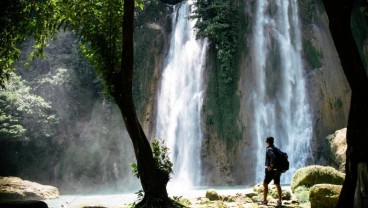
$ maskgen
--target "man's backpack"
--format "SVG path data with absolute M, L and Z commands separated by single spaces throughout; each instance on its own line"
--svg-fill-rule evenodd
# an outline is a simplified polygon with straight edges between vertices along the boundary
M 279 149 L 275 147 L 274 148 L 274 152 L 276 159 L 275 157 L 275 161 L 274 168 L 283 173 L 289 169 L 289 164 L 288 157 L 287 153 L 283 152 Z

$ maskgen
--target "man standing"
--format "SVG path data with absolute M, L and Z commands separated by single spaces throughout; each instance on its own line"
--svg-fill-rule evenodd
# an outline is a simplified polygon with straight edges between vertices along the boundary
M 267 200 L 268 189 L 268 185 L 273 179 L 274 181 L 275 186 L 276 186 L 279 198 L 277 202 L 278 206 L 282 204 L 282 192 L 281 188 L 280 183 L 281 172 L 277 170 L 275 166 L 276 158 L 276 153 L 277 149 L 274 145 L 274 138 L 272 137 L 267 137 L 266 140 L 267 147 L 266 152 L 266 156 L 265 167 L 266 165 L 265 173 L 265 177 L 263 183 L 264 190 L 263 201 L 260 203 L 263 205 L 267 205 L 268 201 Z

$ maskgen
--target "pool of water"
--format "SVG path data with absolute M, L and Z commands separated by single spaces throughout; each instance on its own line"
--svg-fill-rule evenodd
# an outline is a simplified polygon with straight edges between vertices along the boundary
M 96 195 L 63 195 L 56 199 L 49 200 L 45 200 L 49 207 L 50 208 L 80 208 L 86 206 L 100 206 L 104 207 L 115 208 L 126 207 L 127 204 L 132 203 L 137 200 L 137 195 L 134 193 L 126 193 L 122 194 L 118 194 Z M 168 186 L 168 192 L 171 197 L 175 196 L 179 196 L 190 199 L 194 199 L 200 197 L 205 197 L 206 190 L 212 189 L 216 190 L 219 194 L 224 195 L 234 195 L 237 193 L 245 194 L 250 192 L 253 190 L 249 187 L 242 186 L 206 187 L 201 187 L 189 189 L 183 189 L 176 187 L 172 187 Z

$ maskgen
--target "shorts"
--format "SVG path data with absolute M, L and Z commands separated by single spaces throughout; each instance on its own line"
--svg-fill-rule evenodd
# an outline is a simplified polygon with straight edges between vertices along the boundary
M 266 167 L 265 171 L 265 175 L 264 182 L 265 184 L 269 184 L 272 180 L 274 180 L 274 184 L 280 184 L 280 182 L 281 172 L 274 170 L 268 171 Z

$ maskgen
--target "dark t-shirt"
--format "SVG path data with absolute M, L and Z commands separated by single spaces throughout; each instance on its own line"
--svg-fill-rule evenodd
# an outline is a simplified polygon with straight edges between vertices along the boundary
M 274 145 L 269 145 L 271 146 L 267 147 L 266 152 L 266 157 L 265 166 L 267 167 L 271 166 L 272 168 L 275 164 L 275 160 L 276 158 L 275 154 L 274 150 L 275 152 L 274 147 L 275 149 Z

